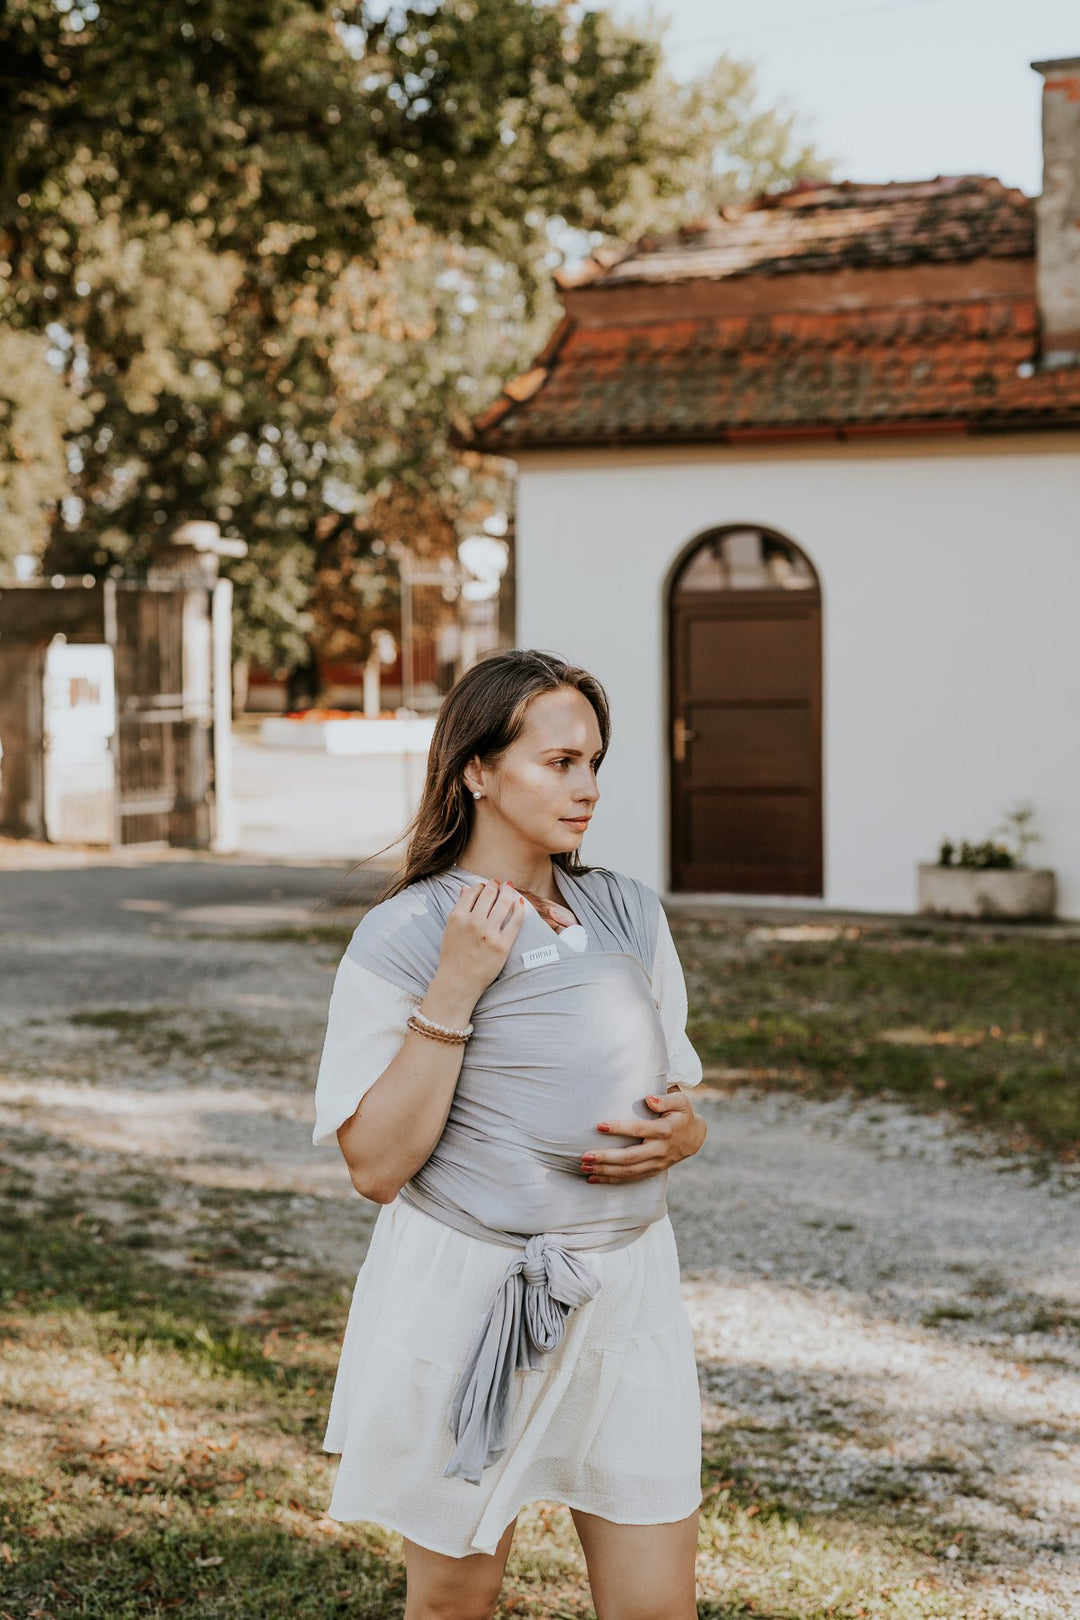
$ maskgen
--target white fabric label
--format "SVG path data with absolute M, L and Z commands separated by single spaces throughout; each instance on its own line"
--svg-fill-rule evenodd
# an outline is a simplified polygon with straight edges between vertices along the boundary
M 527 969 L 535 967 L 545 963 L 559 960 L 558 947 L 553 943 L 523 953 L 522 960 L 523 967 Z

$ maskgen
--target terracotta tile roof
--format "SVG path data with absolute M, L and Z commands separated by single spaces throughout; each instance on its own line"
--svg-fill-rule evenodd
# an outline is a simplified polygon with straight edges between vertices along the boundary
M 1034 210 L 1031 198 L 987 176 L 962 176 L 912 183 L 822 185 L 806 181 L 779 195 L 763 197 L 748 206 L 726 210 L 720 217 L 661 239 L 641 241 L 612 263 L 590 264 L 580 275 L 564 278 L 564 285 L 610 286 L 704 278 L 719 279 L 741 276 L 957 261 L 979 257 L 1027 257 L 1034 253 Z
M 490 451 L 531 446 L 720 439 L 758 429 L 826 428 L 830 430 L 892 424 L 1051 425 L 1062 416 L 1080 422 L 1080 369 L 1070 368 L 1039 372 L 1032 367 L 1037 324 L 1034 301 L 1002 299 L 926 309 L 780 313 L 567 330 L 552 359 L 543 382 L 524 403 L 502 398 L 477 424 L 479 442 Z
M 1080 368 L 1038 369 L 1038 316 L 1033 293 L 1033 204 L 1019 193 L 978 177 L 920 185 L 805 188 L 741 211 L 738 217 L 657 245 L 645 244 L 566 289 L 568 314 L 532 368 L 513 382 L 463 438 L 495 454 L 551 446 L 706 441 L 816 434 L 1080 425 Z M 987 293 L 985 273 L 956 267 L 956 260 L 1024 260 Z M 897 265 L 922 263 L 901 301 L 889 302 Z M 672 281 L 712 285 L 703 297 L 662 285 Z M 821 272 L 782 284 L 775 278 L 789 271 Z M 785 286 L 804 307 L 784 308 Z M 737 282 L 730 296 L 716 283 Z

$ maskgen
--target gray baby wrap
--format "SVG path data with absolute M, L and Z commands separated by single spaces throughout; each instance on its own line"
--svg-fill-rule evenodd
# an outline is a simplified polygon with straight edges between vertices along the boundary
M 588 935 L 586 949 L 575 952 L 530 906 L 504 968 L 479 999 L 447 1123 L 432 1155 L 402 1191 L 403 1200 L 460 1231 L 515 1251 L 471 1350 L 448 1415 L 457 1446 L 445 1474 L 474 1482 L 505 1451 L 513 1371 L 536 1368 L 538 1355 L 560 1344 L 569 1312 L 595 1295 L 600 1283 L 588 1252 L 624 1246 L 666 1213 L 666 1173 L 626 1184 L 590 1184 L 580 1171 L 580 1155 L 588 1148 L 626 1145 L 629 1139 L 596 1132 L 597 1121 L 650 1116 L 644 1097 L 665 1092 L 669 1056 L 650 980 L 660 905 L 654 891 L 624 876 L 599 869 L 573 878 L 553 867 L 557 886 Z M 436 970 L 446 918 L 472 874 L 455 869 L 417 882 L 366 914 L 347 949 L 365 968 L 422 997 Z

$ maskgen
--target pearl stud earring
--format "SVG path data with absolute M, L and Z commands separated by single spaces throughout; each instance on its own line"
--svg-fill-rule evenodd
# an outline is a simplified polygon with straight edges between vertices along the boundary
M 473 790 L 473 795 L 474 799 L 480 799 L 482 795 L 480 790 Z

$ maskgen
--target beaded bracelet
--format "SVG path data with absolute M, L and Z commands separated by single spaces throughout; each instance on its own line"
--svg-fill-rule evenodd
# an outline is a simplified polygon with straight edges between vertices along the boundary
M 451 1044 L 465 1044 L 473 1032 L 474 1025 L 470 1022 L 464 1029 L 458 1030 L 444 1026 L 428 1018 L 417 1010 L 414 1010 L 407 1020 L 407 1027 L 415 1032 L 436 1040 Z

